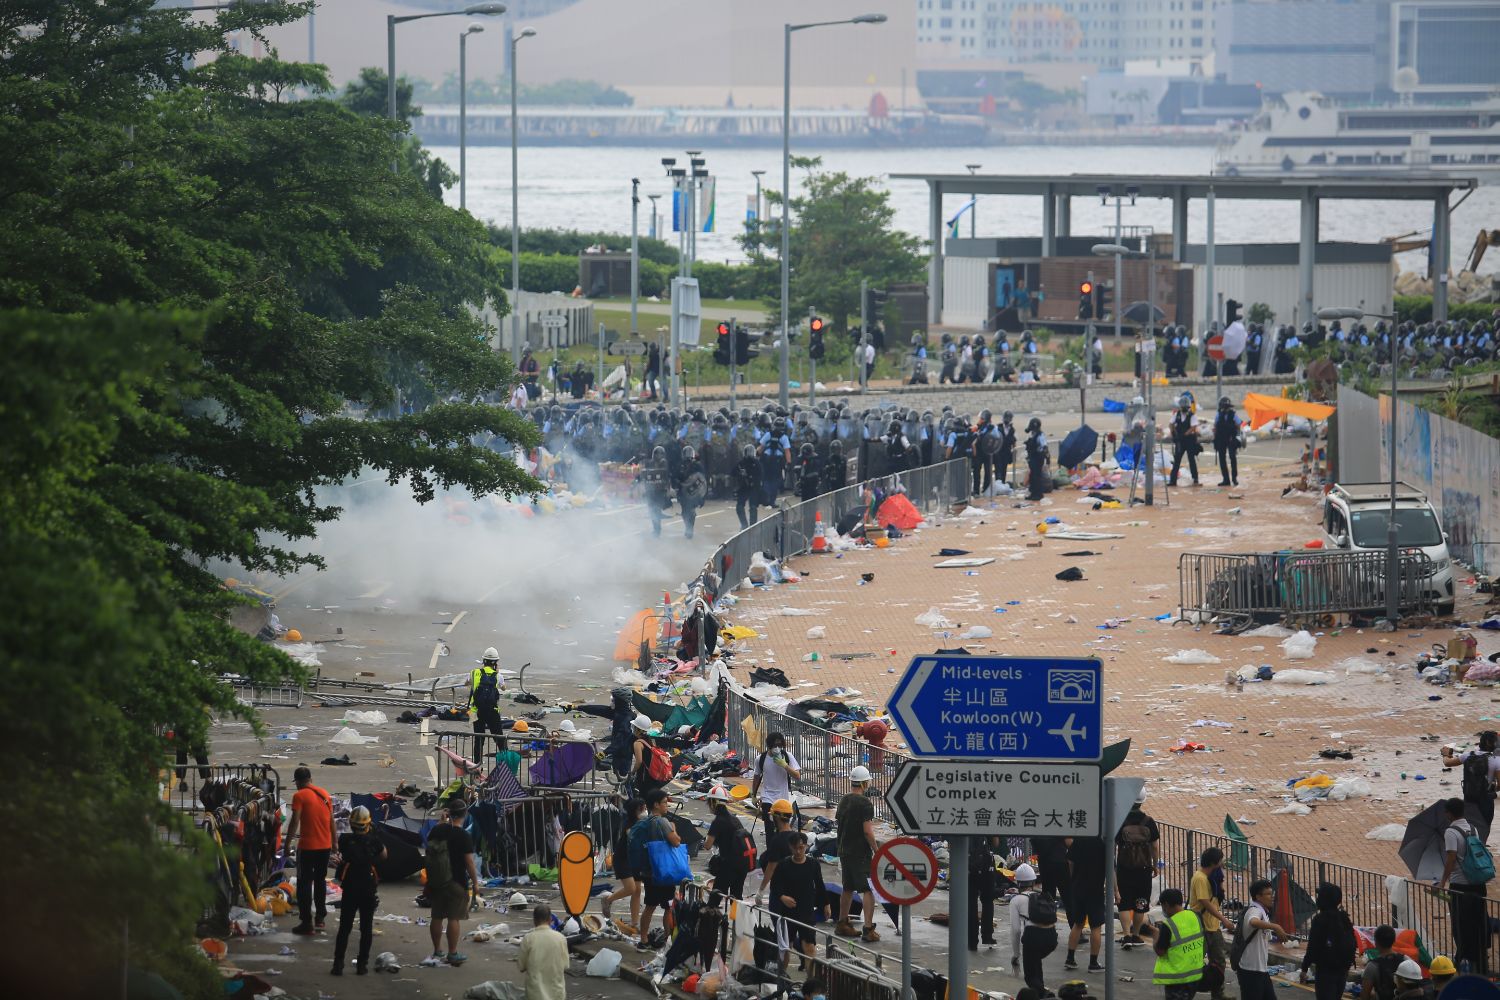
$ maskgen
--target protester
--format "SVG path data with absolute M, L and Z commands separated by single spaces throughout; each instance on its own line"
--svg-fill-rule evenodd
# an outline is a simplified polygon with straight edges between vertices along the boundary
M 1237 454 L 1240 447 L 1240 426 L 1229 397 L 1220 397 L 1217 413 L 1213 427 L 1213 441 L 1221 474 L 1220 486 L 1238 486 L 1238 467 Z
M 506 743 L 503 737 L 504 723 L 499 712 L 500 693 L 504 688 L 504 682 L 499 673 L 499 653 L 492 645 L 483 651 L 481 665 L 472 671 L 468 705 L 469 712 L 473 714 L 474 750 L 476 763 L 484 760 L 484 733 L 488 732 L 494 736 L 497 750 L 505 750 Z
M 1169 888 L 1161 891 L 1159 901 L 1163 916 L 1154 945 L 1156 959 L 1153 969 L 1153 984 L 1163 986 L 1166 1000 L 1191 1000 L 1204 973 L 1205 962 L 1204 927 L 1197 914 L 1184 908 L 1182 892 L 1177 889 Z
M 1276 1000 L 1274 985 L 1269 974 L 1269 947 L 1268 932 L 1276 933 L 1288 938 L 1292 936 L 1291 930 L 1280 926 L 1268 918 L 1275 899 L 1274 885 L 1268 880 L 1261 879 L 1250 884 L 1248 892 L 1250 899 L 1241 918 L 1236 934 L 1246 942 L 1236 972 L 1240 988 L 1240 1000 Z
M 823 881 L 819 862 L 809 858 L 807 836 L 800 832 L 793 832 L 790 838 L 791 856 L 778 864 L 770 885 L 771 912 L 785 919 L 778 921 L 778 942 L 781 953 L 782 969 L 786 967 L 789 952 L 795 944 L 807 958 L 815 956 L 816 936 L 813 926 L 819 901 L 823 898 Z M 799 963 L 799 968 L 805 966 L 805 961 Z
M 1056 901 L 1048 894 L 1036 891 L 1037 875 L 1031 865 L 1023 863 L 1015 870 L 1014 877 L 1019 893 L 1009 900 L 1011 961 L 1014 970 L 1018 965 L 1025 984 L 1044 997 L 1051 996 L 1044 983 L 1043 960 L 1056 950 L 1058 941 L 1056 929 Z
M 637 797 L 649 803 L 651 793 L 664 787 L 671 779 L 669 760 L 666 765 L 666 775 L 662 774 L 662 764 L 660 756 L 666 753 L 656 747 L 652 739 L 653 721 L 643 713 L 638 713 L 631 722 L 634 735 L 632 750 L 632 767 L 629 778 L 629 782 Z
M 710 861 L 709 871 L 713 878 L 713 891 L 711 899 L 716 902 L 726 896 L 732 899 L 742 898 L 745 882 L 756 861 L 754 840 L 744 827 L 739 817 L 729 810 L 729 797 L 722 786 L 715 786 L 709 793 L 708 798 L 715 816 L 709 826 L 703 849 L 710 851 L 717 848 L 719 854 Z
M 836 934 L 847 937 L 860 936 L 863 941 L 872 942 L 880 940 L 874 922 L 876 908 L 868 891 L 874 854 L 879 847 L 874 831 L 874 806 L 868 794 L 872 776 L 867 768 L 857 765 L 850 772 L 851 791 L 842 797 L 837 807 L 835 818 L 842 889 L 837 923 L 835 929 Z M 863 932 L 855 930 L 850 918 L 853 896 L 856 889 L 865 892 L 866 905 L 862 906 Z
M 552 912 L 547 905 L 537 905 L 533 911 L 533 929 L 522 939 L 517 958 L 517 970 L 524 975 L 524 993 L 526 1000 L 566 1000 L 566 974 L 569 962 L 568 940 L 562 934 L 552 928 Z
M 991 947 L 995 946 L 994 905 L 996 896 L 994 847 L 999 846 L 997 837 L 970 837 L 968 897 L 967 904 L 969 911 L 968 935 L 967 946 L 969 951 L 977 952 L 980 942 Z
M 1343 995 L 1349 971 L 1354 964 L 1357 952 L 1357 940 L 1350 917 L 1342 908 L 1343 893 L 1339 886 L 1325 882 L 1319 886 L 1316 898 L 1316 911 L 1310 923 L 1299 979 L 1304 984 L 1308 982 L 1308 970 L 1313 967 L 1316 1000 L 1338 1000 Z
M 791 836 L 795 832 L 792 827 L 794 812 L 791 802 L 787 800 L 780 800 L 772 804 L 770 812 L 770 821 L 772 825 L 768 828 L 766 848 L 761 857 L 762 879 L 760 887 L 755 898 L 758 905 L 761 901 L 764 891 L 768 888 L 777 866 L 791 855 Z
M 648 850 L 645 845 L 653 841 L 665 840 L 674 848 L 681 844 L 681 838 L 667 814 L 672 802 L 665 790 L 658 788 L 647 794 L 645 798 L 649 814 L 633 828 L 630 837 L 632 863 L 646 880 L 644 895 L 645 904 L 639 927 L 638 949 L 650 951 L 649 936 L 653 917 L 658 907 L 663 908 L 663 932 L 668 933 L 667 909 L 675 898 L 676 886 L 659 884 L 651 877 Z
M 611 859 L 614 876 L 621 885 L 613 892 L 600 897 L 601 912 L 606 923 L 612 923 L 611 907 L 616 900 L 627 897 L 630 901 L 630 933 L 636 933 L 640 914 L 641 899 L 644 883 L 644 875 L 632 866 L 629 855 L 629 833 L 632 827 L 642 819 L 646 812 L 646 803 L 640 798 L 631 798 L 624 805 L 625 820 L 612 845 Z
M 1403 954 L 1394 951 L 1394 945 L 1397 937 L 1395 929 L 1389 925 L 1380 925 L 1375 930 L 1373 937 L 1376 955 L 1366 960 L 1361 976 L 1361 996 L 1377 1000 L 1394 1000 L 1396 989 L 1394 974 L 1396 969 L 1405 958 Z
M 662 362 L 660 346 L 654 342 L 649 345 L 644 376 L 644 387 L 649 393 L 649 400 L 654 401 L 658 400 L 658 395 Z
M 1439 955 L 1434 958 L 1429 966 L 1429 971 L 1434 993 L 1440 995 L 1445 987 L 1457 976 L 1457 970 L 1452 960 L 1448 956 Z M 1317 1000 L 1324 1000 L 1320 996 Z
M 1122 947 L 1128 949 L 1145 943 L 1141 932 L 1152 933 L 1148 917 L 1153 880 L 1158 874 L 1160 832 L 1155 821 L 1142 810 L 1145 798 L 1144 790 L 1128 814 L 1115 838 L 1116 850 L 1116 884 L 1121 922 L 1125 932 L 1121 941 Z
M 449 964 L 457 967 L 467 960 L 467 956 L 457 950 L 461 934 L 461 925 L 477 895 L 479 881 L 472 839 L 463 827 L 469 810 L 463 799 L 453 798 L 447 802 L 445 821 L 430 831 L 426 848 L 425 863 L 427 890 L 431 905 L 429 930 L 433 948 L 432 954 L 421 964 L 430 965 Z M 447 951 L 442 951 L 445 931 Z
M 1187 906 L 1201 918 L 1205 935 L 1205 952 L 1207 961 L 1223 970 L 1228 969 L 1228 950 L 1221 929 L 1225 919 L 1221 909 L 1222 889 L 1217 886 L 1215 877 L 1222 871 L 1224 852 L 1219 847 L 1210 847 L 1201 853 L 1199 869 L 1191 877 Z M 1225 995 L 1222 984 L 1211 993 L 1212 1000 L 1236 1000 Z
M 778 732 L 771 732 L 766 736 L 764 746 L 755 763 L 755 777 L 752 782 L 751 794 L 760 805 L 761 816 L 767 828 L 771 829 L 770 808 L 774 802 L 792 799 L 791 780 L 800 778 L 800 764 L 787 748 L 784 735 Z
M 327 913 L 326 892 L 329 859 L 332 851 L 333 811 L 331 798 L 325 790 L 312 784 L 312 773 L 305 765 L 294 770 L 294 780 L 297 790 L 291 802 L 292 815 L 286 834 L 286 844 L 296 843 L 297 900 L 300 923 L 292 931 L 298 935 L 312 935 L 324 927 Z
M 348 943 L 357 916 L 359 922 L 360 934 L 355 970 L 358 975 L 367 974 L 373 933 L 373 916 L 378 903 L 377 889 L 379 881 L 377 865 L 387 857 L 387 849 L 374 832 L 371 813 L 366 806 L 356 806 L 350 814 L 351 832 L 341 834 L 338 843 L 339 854 L 342 860 L 338 875 L 342 896 L 340 903 L 340 916 L 331 971 L 332 975 L 341 976 Z
M 1443 804 L 1448 824 L 1444 832 L 1444 869 L 1438 884 L 1439 891 L 1447 889 L 1449 893 L 1449 906 L 1455 944 L 1455 959 L 1458 963 L 1469 962 L 1471 972 L 1481 975 L 1488 974 L 1488 945 L 1489 933 L 1486 898 L 1486 880 L 1479 877 L 1465 861 L 1470 851 L 1469 837 L 1478 835 L 1465 816 L 1466 806 L 1461 798 L 1448 798 Z M 1485 851 L 1480 842 L 1477 849 Z M 1493 877 L 1492 862 L 1489 876 Z
M 1058 899 L 1064 908 L 1069 908 L 1070 897 L 1068 859 L 1069 839 L 1065 837 L 1045 836 L 1032 836 L 1030 840 L 1031 853 L 1037 860 L 1036 868 L 1042 890 L 1048 892 Z
M 1433 1000 L 1434 994 L 1431 987 L 1425 983 L 1421 966 L 1414 960 L 1407 958 L 1402 961 L 1395 972 L 1396 987 L 1395 1000 Z
M 1445 767 L 1461 768 L 1463 801 L 1475 807 L 1482 821 L 1480 833 L 1481 840 L 1487 841 L 1495 810 L 1497 774 L 1500 774 L 1500 754 L 1496 754 L 1498 736 L 1495 730 L 1486 730 L 1477 734 L 1479 748 L 1458 753 L 1452 746 L 1441 747 L 1442 761 Z
M 1089 935 L 1089 973 L 1098 973 L 1104 971 L 1099 962 L 1104 927 L 1110 918 L 1106 897 L 1107 853 L 1103 839 L 1098 837 L 1066 838 L 1066 861 L 1068 893 L 1065 897 L 1069 934 L 1065 967 L 1070 970 L 1078 968 L 1075 955 L 1087 923 Z

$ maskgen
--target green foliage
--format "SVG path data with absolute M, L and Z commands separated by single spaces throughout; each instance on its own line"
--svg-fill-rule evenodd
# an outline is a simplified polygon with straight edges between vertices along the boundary
M 516 100 L 521 105 L 550 106 L 630 107 L 635 100 L 627 93 L 609 85 L 590 80 L 564 79 L 549 83 L 533 84 L 521 83 Z M 508 104 L 510 99 L 509 77 L 503 75 L 488 79 L 471 76 L 467 83 L 468 101 L 477 104 Z M 408 89 L 415 88 L 416 99 L 432 103 L 459 104 L 459 78 L 457 72 L 451 72 L 438 85 L 421 78 L 407 84 Z
M 1266 324 L 1272 322 L 1275 314 L 1268 304 L 1260 302 L 1251 304 L 1246 311 L 1246 318 L 1248 322 L 1258 324 Z
M 355 113 L 364 117 L 389 121 L 388 75 L 383 70 L 372 67 L 364 67 L 358 80 L 347 83 L 339 102 Z M 458 175 L 441 160 L 432 156 L 415 137 L 407 136 L 402 143 L 398 158 L 408 171 L 420 178 L 423 186 L 434 198 L 442 199 L 443 191 L 457 183 Z M 398 120 L 408 126 L 412 119 L 422 114 L 421 108 L 413 105 L 412 86 L 405 78 L 398 78 L 396 86 Z
M 524 253 L 577 255 L 594 246 L 603 246 L 615 251 L 628 252 L 630 244 L 629 233 L 585 232 L 573 230 L 521 228 L 520 249 Z M 679 256 L 676 248 L 663 240 L 640 236 L 637 241 L 642 262 L 651 261 L 667 265 L 675 269 Z M 494 246 L 508 251 L 511 245 L 510 228 L 491 225 L 487 228 L 489 240 Z
M 12 883 L 29 910 L 11 938 L 28 955 L 57 955 L 59 928 L 66 934 L 66 962 L 16 961 L 6 979 L 16 996 L 106 995 L 124 962 L 161 969 L 191 993 L 200 969 L 181 958 L 207 886 L 201 854 L 166 845 L 177 822 L 156 801 L 165 729 L 201 737 L 209 712 L 247 715 L 217 676 L 227 670 L 269 680 L 299 672 L 283 654 L 227 625 L 239 598 L 223 588 L 215 567 L 282 572 L 319 561 L 298 547 L 341 512 L 318 500 L 321 489 L 370 469 L 428 501 L 441 488 L 464 486 L 479 494 L 529 492 L 538 485 L 483 443 L 491 433 L 530 443 L 535 431 L 513 415 L 477 400 L 506 391 L 515 376 L 506 358 L 494 355 L 471 307 L 489 301 L 505 312 L 504 277 L 482 225 L 431 196 L 432 175 L 410 158 L 401 123 L 355 111 L 366 99 L 329 100 L 323 70 L 226 52 L 225 30 L 255 30 L 305 17 L 307 4 L 241 4 L 201 23 L 145 0 L 18 0 L 0 8 L 0 137 L 8 151 L 0 235 L 0 349 L 7 363 L 0 389 L 0 594 L 9 624 L 0 645 L 0 730 L 25 818 L 2 826 L 0 851 L 21 863 Z
M 579 263 L 576 256 L 550 254 L 528 253 L 523 251 L 521 258 L 520 287 L 526 291 L 571 293 L 579 282 Z M 511 281 L 509 269 L 510 257 L 508 252 L 496 254 L 507 288 Z
M 1411 296 L 1397 295 L 1394 300 L 1394 311 L 1401 321 L 1409 320 L 1419 323 L 1431 322 L 1433 305 L 1431 296 L 1425 295 Z M 1480 319 L 1490 319 L 1499 307 L 1493 303 L 1457 303 L 1450 301 L 1448 305 L 1449 320 L 1462 320 L 1474 321 Z

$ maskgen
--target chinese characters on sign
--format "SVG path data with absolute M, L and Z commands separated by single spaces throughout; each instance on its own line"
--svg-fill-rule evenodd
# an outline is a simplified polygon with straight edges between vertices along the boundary
M 1093 764 L 933 761 L 908 761 L 899 771 L 887 796 L 899 826 L 908 833 L 937 834 L 1096 836 L 1099 828 L 1100 770 Z

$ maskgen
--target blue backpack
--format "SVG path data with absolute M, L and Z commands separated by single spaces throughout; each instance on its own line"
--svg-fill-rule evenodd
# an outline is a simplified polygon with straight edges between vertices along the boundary
M 1493 880 L 1495 876 L 1495 866 L 1491 855 L 1483 842 L 1471 828 L 1465 836 L 1464 850 L 1459 859 L 1460 869 L 1466 881 L 1472 885 L 1481 885 Z

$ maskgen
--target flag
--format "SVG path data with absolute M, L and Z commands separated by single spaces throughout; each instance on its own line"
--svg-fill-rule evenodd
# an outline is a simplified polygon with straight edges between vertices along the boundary
M 1231 845 L 1230 856 L 1226 867 L 1236 870 L 1246 870 L 1249 866 L 1249 842 L 1247 837 L 1233 818 L 1226 813 L 1223 825 L 1225 835 L 1230 839 Z
M 716 178 L 711 177 L 704 178 L 700 192 L 699 214 L 702 232 L 714 232 L 716 219 Z
M 746 221 L 752 223 L 757 221 L 757 210 L 756 197 L 752 194 L 746 196 Z
M 976 198 L 971 198 L 969 202 L 965 203 L 947 222 L 949 229 L 949 237 L 955 239 L 959 237 L 959 222 L 965 213 L 974 209 L 976 201 Z

